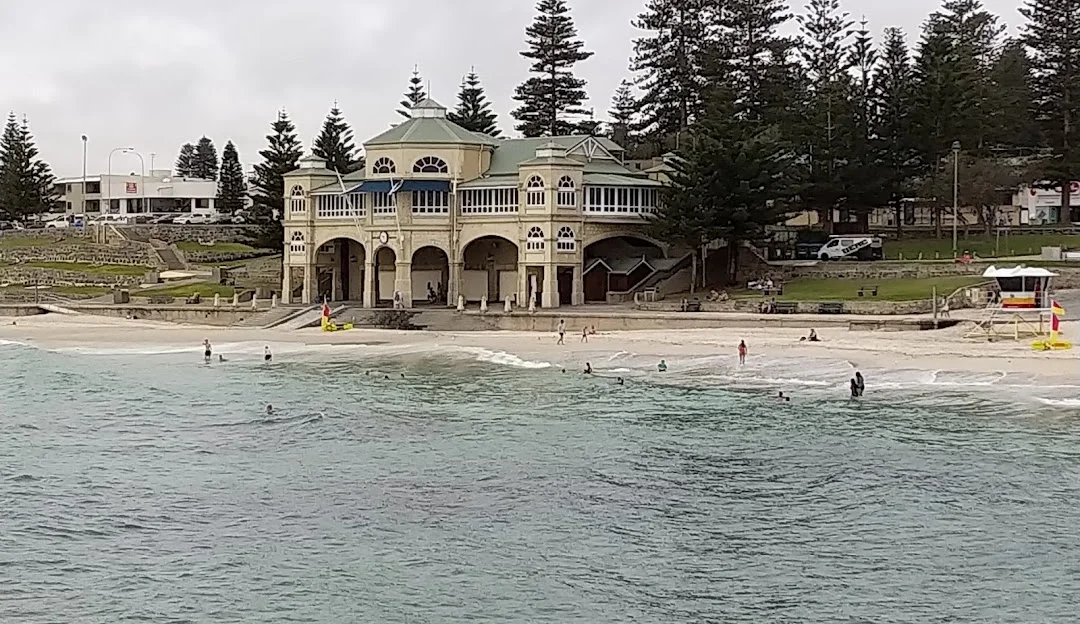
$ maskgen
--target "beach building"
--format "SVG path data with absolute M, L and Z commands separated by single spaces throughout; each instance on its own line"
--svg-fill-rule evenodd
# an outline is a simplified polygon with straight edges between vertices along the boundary
M 209 180 L 173 176 L 171 170 L 152 170 L 144 174 L 105 174 L 82 177 L 61 178 L 56 181 L 56 190 L 66 213 L 129 215 L 158 215 L 187 213 L 208 216 L 215 214 L 214 200 L 217 194 L 217 182 Z
M 501 140 L 466 130 L 447 119 L 447 109 L 429 98 L 411 109 L 412 118 L 365 142 L 366 168 L 342 178 L 325 168 L 325 162 L 313 157 L 302 160 L 299 168 L 285 176 L 283 301 L 309 304 L 323 298 L 361 302 L 366 308 L 391 303 L 397 292 L 405 308 L 423 302 L 455 306 L 459 295 L 471 303 L 486 297 L 494 308 L 508 298 L 517 306 L 527 306 L 531 296 L 537 307 L 549 308 L 586 302 L 586 273 L 590 274 L 589 300 L 603 300 L 612 284 L 626 289 L 629 275 L 639 276 L 669 265 L 664 246 L 646 236 L 646 217 L 655 210 L 661 175 L 624 165 L 622 148 L 604 137 L 576 136 Z

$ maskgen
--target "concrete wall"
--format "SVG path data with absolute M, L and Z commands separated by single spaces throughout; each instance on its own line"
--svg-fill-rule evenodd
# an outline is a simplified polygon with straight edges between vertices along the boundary
M 74 311 L 98 316 L 163 321 L 175 323 L 220 326 L 226 326 L 239 323 L 256 314 L 266 311 L 265 307 L 254 313 L 249 307 L 233 308 L 229 307 L 215 308 L 203 306 L 147 306 L 134 304 L 122 306 L 110 306 L 69 304 L 64 307 Z
M 210 241 L 240 243 L 248 244 L 257 237 L 259 230 L 258 226 L 252 225 L 135 225 L 117 227 L 118 230 L 125 233 L 129 232 L 149 238 L 164 241 L 170 243 L 183 242 L 205 242 Z
M 727 315 L 690 313 L 682 314 L 639 312 L 616 315 L 604 314 L 576 314 L 564 316 L 553 314 L 490 314 L 481 316 L 475 311 L 467 316 L 483 319 L 492 329 L 511 331 L 554 332 L 560 319 L 565 319 L 568 335 L 580 334 L 582 327 L 594 327 L 599 331 L 666 330 L 736 327 L 754 328 L 777 327 L 807 328 L 829 326 L 847 326 L 850 320 L 842 316 L 823 315 L 814 317 L 779 315 L 752 317 Z M 416 322 L 423 324 L 422 314 Z

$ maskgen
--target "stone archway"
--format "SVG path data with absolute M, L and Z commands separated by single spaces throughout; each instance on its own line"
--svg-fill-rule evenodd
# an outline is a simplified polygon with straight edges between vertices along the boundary
M 372 301 L 376 305 L 388 303 L 392 304 L 394 295 L 397 266 L 397 254 L 392 248 L 384 246 L 377 249 L 373 257 L 373 267 L 374 273 Z
M 450 271 L 449 255 L 441 248 L 434 246 L 424 246 L 415 251 L 412 258 L 411 269 L 412 301 L 444 306 L 448 304 L 447 294 L 449 289 Z
M 317 294 L 319 299 L 327 298 L 333 301 L 362 301 L 364 297 L 364 287 L 366 252 L 364 245 L 358 241 L 345 237 L 338 237 L 327 241 L 320 246 L 316 253 Z
M 475 302 L 486 296 L 493 305 L 508 296 L 519 305 L 518 296 L 520 274 L 518 244 L 500 236 L 489 235 L 480 237 L 471 241 L 463 248 L 461 282 L 456 290 L 469 302 Z
M 644 237 L 630 234 L 614 234 L 591 242 L 583 249 L 583 288 L 585 302 L 605 302 L 609 292 L 626 292 L 654 271 L 653 266 L 640 261 L 665 258 L 665 251 L 659 244 Z

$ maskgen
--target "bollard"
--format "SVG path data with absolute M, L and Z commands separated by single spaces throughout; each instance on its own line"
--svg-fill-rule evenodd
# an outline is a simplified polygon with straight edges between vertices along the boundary
M 251 301 L 251 306 L 252 310 L 257 310 L 258 304 L 258 297 L 254 294 Z
M 485 314 L 488 310 L 488 300 L 486 295 L 481 298 L 480 307 L 480 312 Z
M 214 297 L 213 306 L 216 308 L 220 306 L 220 293 L 215 293 Z
M 278 298 L 276 293 L 273 293 L 271 297 L 271 308 L 276 308 L 278 304 Z
M 511 299 L 509 295 L 504 298 L 504 313 L 508 314 L 511 313 L 512 309 Z
M 457 312 L 465 312 L 465 299 L 463 295 L 458 295 Z
M 239 303 L 239 298 L 238 293 L 233 292 L 235 293 L 234 294 L 232 302 L 232 306 L 234 307 L 238 307 Z
M 529 300 L 528 311 L 532 313 L 536 311 L 535 297 L 530 297 Z

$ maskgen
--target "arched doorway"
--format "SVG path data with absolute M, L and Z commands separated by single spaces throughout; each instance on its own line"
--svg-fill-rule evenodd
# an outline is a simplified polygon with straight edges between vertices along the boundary
M 388 247 L 381 247 L 376 252 L 374 259 L 375 280 L 374 285 L 375 290 L 374 297 L 375 306 L 382 303 L 392 303 L 395 290 L 396 270 L 397 259 L 395 251 Z
M 318 300 L 345 301 L 361 300 L 363 296 L 364 280 L 365 249 L 363 243 L 347 238 L 335 238 L 321 245 L 316 253 L 317 289 Z
M 608 292 L 628 292 L 656 271 L 665 266 L 665 252 L 659 245 L 643 238 L 629 235 L 618 235 L 595 241 L 585 247 L 582 273 L 584 296 L 586 302 L 606 302 Z
M 413 303 L 425 302 L 432 305 L 447 305 L 447 295 L 449 280 L 449 258 L 445 251 L 435 246 L 426 246 L 418 249 L 414 252 L 411 264 L 412 299 Z
M 458 292 L 469 302 L 475 302 L 486 296 L 490 302 L 502 301 L 508 295 L 517 305 L 519 279 L 518 246 L 505 238 L 494 236 L 485 236 L 474 240 L 466 245 L 463 251 L 463 262 L 461 282 L 458 286 Z

